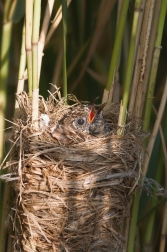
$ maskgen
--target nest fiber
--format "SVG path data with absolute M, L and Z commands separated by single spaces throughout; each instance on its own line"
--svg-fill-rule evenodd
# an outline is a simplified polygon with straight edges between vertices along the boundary
M 50 252 L 54 251 L 59 252 L 121 252 L 126 248 L 127 221 L 129 217 L 132 194 L 137 184 L 140 173 L 140 166 L 142 149 L 141 144 L 143 136 L 137 128 L 135 121 L 128 117 L 124 136 L 120 138 L 117 134 L 117 130 L 119 106 L 117 105 L 106 106 L 103 112 L 106 123 L 111 130 L 99 136 L 89 136 L 83 141 L 73 141 L 67 145 L 62 143 L 52 136 L 50 129 L 73 109 L 79 102 L 72 96 L 68 97 L 75 100 L 75 104 L 71 106 L 66 104 L 58 90 L 46 101 L 39 96 L 39 128 L 35 129 L 32 124 L 31 116 L 32 102 L 25 92 L 17 96 L 17 100 L 19 104 L 19 116 L 15 124 L 15 133 L 14 137 L 15 145 L 15 151 L 13 159 L 11 162 L 11 178 L 15 196 L 15 201 L 12 206 L 13 212 L 13 251 L 36 252 Z

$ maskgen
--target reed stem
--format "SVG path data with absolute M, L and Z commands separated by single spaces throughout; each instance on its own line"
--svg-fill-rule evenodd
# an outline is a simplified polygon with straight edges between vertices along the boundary
M 112 57 L 109 70 L 108 78 L 106 86 L 106 90 L 109 91 L 111 87 L 114 83 L 114 80 L 117 67 L 119 60 L 120 53 L 122 44 L 122 41 L 124 30 L 125 25 L 126 21 L 127 13 L 129 5 L 129 0 L 124 0 L 122 3 L 122 5 L 120 13 L 120 18 L 118 23 L 116 35 L 113 51 Z
M 151 112 L 152 108 L 152 104 L 154 92 L 155 85 L 157 73 L 158 66 L 161 48 L 161 44 L 162 36 L 164 25 L 166 13 L 167 5 L 167 0 L 162 0 L 160 12 L 159 16 L 159 20 L 157 29 L 157 33 L 155 42 L 154 49 L 152 64 L 150 72 L 150 76 L 148 85 L 147 98 L 144 116 L 144 120 L 143 129 L 144 131 L 148 131 L 149 126 L 150 122 Z
M 4 152 L 4 138 L 5 118 L 6 107 L 7 97 L 7 85 L 9 73 L 9 56 L 11 43 L 12 27 L 12 22 L 9 18 L 10 7 L 11 5 L 11 0 L 7 0 L 6 2 L 5 0 L 4 13 L 3 19 L 2 36 L 1 44 L 0 65 L 0 162 L 1 164 L 3 158 Z M 0 212 L 0 250 L 1 252 L 5 252 L 7 233 L 5 226 L 5 223 L 7 216 L 9 204 L 9 196 L 8 191 L 10 194 L 10 190 L 8 190 L 9 185 L 5 185 L 3 191 L 2 188 L 3 188 L 2 181 L 0 181 L 0 196 L 2 200 L 1 199 Z
M 146 95 L 149 76 L 152 62 L 152 58 L 154 50 L 154 46 L 155 42 L 157 27 L 159 18 L 159 14 L 161 5 L 161 0 L 157 1 L 153 0 L 151 4 L 147 6 L 146 15 L 144 15 L 144 20 L 143 24 L 146 20 L 146 24 L 143 28 L 142 26 L 141 40 L 140 44 L 144 44 L 144 46 L 143 50 L 139 56 L 139 64 L 141 65 L 140 70 L 139 82 L 136 82 L 137 88 L 137 93 L 138 95 L 136 100 L 135 98 L 134 109 L 135 113 L 133 114 L 137 117 L 142 117 L 145 103 L 146 99 Z M 147 30 L 145 34 L 144 35 L 143 30 Z M 150 11 L 147 9 L 151 9 Z M 141 48 L 143 47 L 142 45 Z
M 38 112 L 39 114 L 38 107 L 39 87 L 38 66 L 39 64 L 38 61 L 38 49 L 39 33 L 40 23 L 41 5 L 41 0 L 34 0 L 33 17 L 32 39 L 32 67 L 33 65 L 32 74 L 33 89 L 32 96 L 32 122 L 34 127 L 37 128 L 38 128 Z
M 26 51 L 27 63 L 28 81 L 28 88 L 29 96 L 32 96 L 33 81 L 32 80 L 32 46 L 31 42 L 32 36 L 32 28 L 33 12 L 33 8 L 34 0 L 26 0 L 26 5 L 25 22 L 25 33 L 26 37 L 25 39 Z
M 122 106 L 121 111 L 122 109 L 122 113 L 119 119 L 118 126 L 120 127 L 118 130 L 117 134 L 119 135 L 123 135 L 124 133 L 124 125 L 125 125 L 127 109 L 129 98 L 131 84 L 135 58 L 136 50 L 137 39 L 138 31 L 139 18 L 140 14 L 140 10 L 142 2 L 142 0 L 136 0 L 135 3 L 135 8 L 133 21 L 131 37 L 130 44 L 128 59 L 126 73 L 124 85 L 124 90 L 123 95 Z
M 154 197 L 151 197 L 150 208 L 151 209 L 156 209 L 153 211 L 148 216 L 147 226 L 146 228 L 144 237 L 143 246 L 144 248 L 148 248 L 148 244 L 150 247 L 150 249 L 154 249 L 152 248 L 151 247 L 151 242 L 153 238 L 155 220 L 157 201 L 158 203 L 158 194 L 157 196 L 153 189 L 153 191 Z M 155 180 L 157 183 L 161 183 L 163 171 L 164 165 L 164 153 L 163 148 L 161 145 L 159 152 L 156 172 L 155 176 Z M 167 113 L 164 113 L 163 133 L 164 142 L 166 142 L 167 140 Z M 164 110 L 165 112 L 166 110 L 166 109 Z M 166 107 L 167 108 L 167 104 Z M 161 129 L 160 130 L 161 132 Z
M 67 23 L 67 0 L 62 0 L 62 17 L 63 33 L 63 95 L 66 99 L 67 95 L 67 77 L 66 60 L 66 39 Z

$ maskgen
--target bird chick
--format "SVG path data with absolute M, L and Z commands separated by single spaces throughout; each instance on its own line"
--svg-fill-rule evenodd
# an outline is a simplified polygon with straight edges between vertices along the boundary
M 80 104 L 75 107 L 60 120 L 59 123 L 54 126 L 51 130 L 51 132 L 52 136 L 62 143 L 66 144 L 71 141 L 75 143 L 82 142 L 86 139 L 88 135 L 91 135 L 96 136 L 105 132 L 105 121 L 103 117 L 102 111 L 106 103 L 100 106 L 98 110 L 95 109 L 94 104 L 91 103 L 87 105 Z

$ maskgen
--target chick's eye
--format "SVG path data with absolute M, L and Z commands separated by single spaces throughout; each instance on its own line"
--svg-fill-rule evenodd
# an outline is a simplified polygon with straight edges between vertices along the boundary
M 78 125 L 83 125 L 85 122 L 85 120 L 83 119 L 78 119 L 77 121 Z

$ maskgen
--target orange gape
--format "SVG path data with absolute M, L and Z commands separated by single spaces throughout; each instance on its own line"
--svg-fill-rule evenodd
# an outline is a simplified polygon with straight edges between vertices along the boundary
M 88 121 L 91 123 L 92 123 L 96 115 L 95 111 L 94 110 L 94 106 L 92 106 L 92 109 L 91 107 L 90 112 L 88 117 Z

